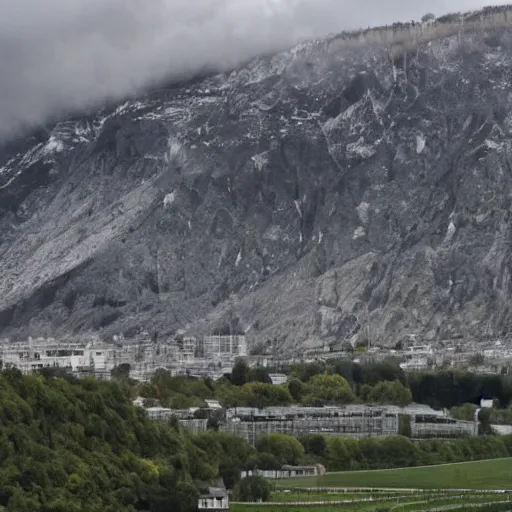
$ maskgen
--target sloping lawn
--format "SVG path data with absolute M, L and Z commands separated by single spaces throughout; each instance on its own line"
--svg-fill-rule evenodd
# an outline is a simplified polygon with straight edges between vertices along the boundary
M 358 471 L 331 473 L 321 477 L 313 477 L 283 480 L 276 482 L 276 486 L 281 488 L 304 487 L 359 487 L 417 489 L 455 489 L 459 488 L 468 489 L 512 489 L 512 458 L 434 466 L 388 470 Z

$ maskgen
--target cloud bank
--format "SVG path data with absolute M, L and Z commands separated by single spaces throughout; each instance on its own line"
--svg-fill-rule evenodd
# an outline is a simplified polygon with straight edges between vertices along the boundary
M 227 68 L 263 52 L 276 51 L 292 45 L 302 39 L 350 29 L 419 18 L 426 12 L 442 13 L 483 7 L 483 2 L 475 0 L 300 0 L 0 0 L 0 139 L 8 138 L 26 127 L 43 122 L 50 116 L 64 110 L 85 108 L 127 95 L 167 78 L 179 77 L 208 67 Z

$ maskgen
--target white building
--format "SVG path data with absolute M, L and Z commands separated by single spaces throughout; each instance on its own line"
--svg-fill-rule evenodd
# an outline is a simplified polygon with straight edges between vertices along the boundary
M 223 409 L 219 401 L 217 400 L 206 399 L 204 400 L 206 408 L 213 410 L 221 410 Z
M 230 373 L 237 357 L 244 356 L 247 351 L 245 336 L 208 336 L 200 343 L 195 337 L 183 337 L 176 339 L 162 341 L 152 340 L 148 333 L 143 332 L 132 339 L 126 339 L 122 336 L 115 336 L 112 343 L 105 343 L 95 336 L 86 342 L 75 342 L 43 338 L 31 339 L 25 342 L 11 342 L 7 340 L 0 341 L 0 359 L 4 368 L 16 367 L 23 373 L 27 374 L 47 368 L 61 368 L 72 372 L 81 377 L 88 376 L 104 379 L 110 379 L 110 372 L 116 367 L 123 365 L 130 365 L 130 378 L 141 381 L 147 381 L 159 369 L 164 369 L 174 375 L 186 375 L 198 377 L 221 378 L 225 373 Z
M 175 416 L 175 411 L 172 409 L 161 407 L 150 407 L 145 409 L 148 414 L 149 419 L 154 420 L 160 421 L 164 421 L 170 419 L 174 414 Z
M 428 359 L 424 357 L 417 356 L 413 356 L 398 366 L 405 371 L 418 371 L 428 369 L 429 365 Z
M 493 408 L 494 404 L 493 400 L 491 399 L 486 399 L 482 398 L 480 401 L 480 407 L 483 408 Z
M 62 342 L 52 339 L 35 339 L 29 338 L 28 342 L 8 343 L 0 345 L 0 356 L 4 368 L 16 367 L 23 373 L 27 374 L 45 368 L 61 368 L 76 371 L 84 367 L 90 367 L 100 371 L 109 370 L 115 366 L 112 361 L 113 348 L 94 341 L 88 343 Z
M 270 378 L 273 385 L 282 385 L 286 383 L 288 379 L 287 375 L 285 374 L 271 373 L 273 374 L 269 374 L 269 378 Z
M 199 498 L 198 503 L 198 511 L 219 512 L 226 512 L 230 510 L 229 499 L 228 493 L 225 489 L 217 488 L 209 488 L 207 493 L 202 494 Z
M 285 465 L 279 470 L 260 470 L 258 469 L 246 471 L 242 471 L 240 475 L 241 479 L 253 476 L 260 476 L 269 479 L 282 479 L 306 477 L 321 476 L 325 475 L 326 473 L 325 467 L 319 464 L 314 465 L 300 466 L 293 466 Z
M 500 435 L 512 435 L 512 425 L 491 425 L 491 429 L 493 430 L 495 434 Z
M 205 336 L 203 340 L 203 354 L 205 358 L 211 357 L 220 358 L 226 357 L 231 358 L 242 357 L 247 355 L 247 343 L 245 335 L 214 335 L 212 336 Z

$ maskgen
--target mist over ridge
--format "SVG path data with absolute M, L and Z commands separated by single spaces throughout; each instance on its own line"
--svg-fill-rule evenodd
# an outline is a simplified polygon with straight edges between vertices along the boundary
M 363 5 L 352 0 L 194 0 L 153 0 L 149 2 L 134 0 L 78 0 L 72 3 L 61 0 L 1 0 L 0 5 L 0 61 L 2 65 L 0 80 L 0 140 L 10 137 L 22 129 L 45 121 L 61 112 L 91 107 L 110 100 L 114 101 L 166 80 L 192 75 L 206 68 L 220 70 L 229 69 L 254 56 L 287 48 L 304 39 L 339 32 L 343 30 L 417 19 L 426 12 L 441 13 L 483 7 L 479 0 L 423 1 L 413 3 L 405 0 L 366 0 Z

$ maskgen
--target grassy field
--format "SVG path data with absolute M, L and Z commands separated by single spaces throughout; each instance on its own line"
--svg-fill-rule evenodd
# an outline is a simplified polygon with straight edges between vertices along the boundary
M 356 487 L 427 489 L 455 489 L 459 488 L 484 490 L 489 489 L 507 489 L 512 490 L 512 458 L 495 460 L 412 468 L 395 469 L 391 470 L 358 471 L 331 473 L 322 477 L 302 478 L 276 482 L 276 486 L 282 488 L 305 487 Z
M 322 502 L 320 501 L 328 502 L 345 501 L 365 499 L 380 500 L 391 500 L 399 498 L 416 497 L 420 496 L 426 499 L 431 499 L 457 495 L 456 491 L 443 490 L 437 491 L 422 490 L 415 492 L 404 491 L 382 492 L 362 492 L 358 493 L 354 492 L 286 492 L 273 492 L 271 497 L 270 502 L 275 503 Z M 464 496 L 471 500 L 475 498 L 482 497 L 492 499 L 497 496 L 500 499 L 504 498 L 502 493 L 490 493 L 487 491 L 475 491 L 470 493 L 464 493 Z M 512 493 L 510 497 L 512 500 Z
M 381 502 L 377 502 L 375 503 L 358 503 L 338 505 L 329 505 L 313 506 L 315 505 L 301 506 L 294 505 L 286 506 L 280 506 L 269 504 L 258 505 L 236 504 L 231 504 L 231 512 L 314 512 L 339 512 L 341 509 L 344 512 L 376 512 L 382 510 L 383 506 Z
M 429 499 L 428 496 L 414 495 L 401 497 L 391 501 L 387 500 L 378 500 L 374 502 L 354 503 L 348 503 L 333 505 L 291 505 L 269 503 L 265 504 L 232 504 L 231 508 L 232 512 L 335 512 L 341 509 L 345 512 L 428 512 L 432 510 L 442 508 L 466 511 L 471 506 L 488 504 L 485 508 L 477 509 L 481 512 L 489 512 L 508 511 L 512 509 L 512 501 L 505 505 L 496 503 L 493 507 L 492 502 L 499 502 L 504 500 L 505 496 L 485 496 L 469 498 L 464 497 L 440 498 Z
M 272 494 L 271 501 L 275 503 L 298 502 L 325 501 L 353 500 L 368 496 L 377 497 L 392 497 L 392 494 L 377 496 L 376 494 L 370 495 L 371 494 L 364 495 L 356 493 L 293 493 L 295 492 L 287 493 L 281 493 L 277 492 Z

